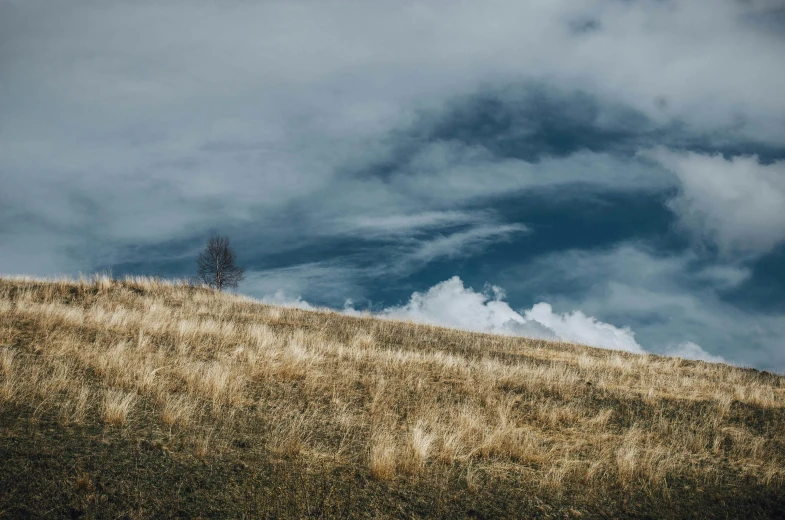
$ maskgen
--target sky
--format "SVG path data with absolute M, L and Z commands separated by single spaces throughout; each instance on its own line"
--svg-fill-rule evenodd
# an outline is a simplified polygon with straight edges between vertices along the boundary
M 320 306 L 479 331 L 579 342 L 604 348 L 680 356 L 785 372 L 785 46 L 785 8 L 779 0 L 723 0 L 680 2 L 665 0 L 402 1 L 96 0 L 0 0 L 0 273 L 51 276 L 104 271 L 172 277 L 194 276 L 196 255 L 213 232 L 229 236 L 247 275 L 238 292 L 266 301 L 306 307 Z

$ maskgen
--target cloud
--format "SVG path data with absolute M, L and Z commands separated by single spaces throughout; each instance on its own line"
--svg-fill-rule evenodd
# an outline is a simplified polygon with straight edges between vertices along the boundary
M 538 303 L 522 314 L 516 312 L 503 300 L 504 291 L 496 286 L 490 286 L 483 292 L 477 292 L 470 288 L 466 288 L 459 277 L 455 276 L 432 287 L 424 293 L 415 292 L 406 305 L 384 309 L 380 314 L 387 317 L 426 323 L 465 330 L 559 340 L 610 349 L 640 353 L 644 352 L 634 339 L 634 333 L 627 328 L 618 328 L 590 317 L 579 311 L 556 315 L 548 303 Z
M 750 278 L 750 270 L 730 264 L 713 263 L 690 251 L 672 254 L 657 253 L 639 243 L 627 243 L 609 249 L 601 250 L 575 250 L 546 254 L 522 265 L 496 274 L 497 278 L 514 294 L 527 294 L 538 300 L 548 301 L 558 312 L 578 309 L 601 320 L 625 324 L 634 330 L 636 341 L 648 352 L 668 355 L 676 349 L 687 356 L 719 356 L 729 363 L 785 372 L 785 315 L 778 309 L 767 310 L 738 306 L 728 295 L 729 289 L 736 289 Z M 704 355 L 690 347 L 673 347 L 690 343 L 700 345 L 709 351 Z
M 299 296 L 295 297 L 288 296 L 283 290 L 279 290 L 271 295 L 265 295 L 260 301 L 266 304 L 286 307 L 297 308 L 305 310 L 313 310 L 316 308 L 304 300 Z
M 634 338 L 634 334 L 628 327 L 620 328 L 600 321 L 595 318 L 587 316 L 579 310 L 563 314 L 554 313 L 551 305 L 547 303 L 538 303 L 524 314 L 527 320 L 536 322 L 553 331 L 555 335 L 563 341 L 579 343 L 611 349 L 639 353 L 645 352 Z
M 491 243 L 506 240 L 512 235 L 529 232 L 528 227 L 522 224 L 503 224 L 501 225 L 484 225 L 449 234 L 441 235 L 427 240 L 417 241 L 413 250 L 405 256 L 405 262 L 427 263 L 442 258 L 449 258 L 466 255 L 473 250 L 478 250 Z
M 752 272 L 749 268 L 743 266 L 733 265 L 711 265 L 696 272 L 694 276 L 698 280 L 704 280 L 721 289 L 731 289 L 739 286 L 751 278 Z
M 240 290 L 257 298 L 281 289 L 288 294 L 304 294 L 322 304 L 334 305 L 348 298 L 358 301 L 367 300 L 366 293 L 382 280 L 386 283 L 413 275 L 431 262 L 464 258 L 483 252 L 491 244 L 510 241 L 515 237 L 529 232 L 526 225 L 497 222 L 493 213 L 487 212 L 438 212 L 408 216 L 400 215 L 359 219 L 348 227 L 349 242 L 341 245 L 341 251 L 330 241 L 313 245 L 316 251 L 313 255 L 327 258 L 315 261 L 269 268 L 258 267 L 247 272 Z M 357 238 L 377 241 L 371 248 Z
M 670 356 L 694 360 L 700 360 L 713 363 L 728 363 L 723 357 L 710 354 L 697 344 L 693 342 L 688 341 L 666 349 L 665 353 Z
M 785 160 L 762 165 L 756 156 L 739 156 L 726 159 L 719 155 L 708 155 L 691 152 L 676 152 L 660 148 L 644 153 L 676 174 L 680 181 L 680 193 L 669 202 L 669 206 L 678 216 L 683 226 L 696 236 L 718 246 L 721 251 L 728 255 L 760 255 L 785 242 Z
M 345 266 L 327 261 L 323 261 L 262 270 L 254 270 L 246 272 L 245 277 L 239 288 L 241 292 L 269 303 L 302 301 L 300 295 L 306 294 L 318 298 L 318 304 L 335 304 L 349 298 L 360 300 L 365 297 L 365 289 L 360 285 L 367 275 L 363 270 Z M 292 294 L 299 295 L 294 297 L 287 296 Z
M 489 220 L 489 212 L 453 211 L 427 211 L 414 214 L 394 214 L 382 216 L 370 215 L 358 215 L 340 218 L 337 227 L 347 234 L 376 238 L 391 237 L 402 235 L 410 236 L 425 231 L 451 226 L 471 224 Z
M 393 187 L 405 193 L 417 193 L 418 197 L 438 203 L 446 201 L 467 202 L 512 195 L 528 189 L 552 186 L 564 186 L 577 183 L 590 184 L 605 190 L 638 190 L 654 192 L 673 185 L 673 176 L 642 161 L 603 152 L 592 152 L 581 149 L 565 157 L 552 157 L 543 152 L 543 156 L 534 157 L 529 160 L 510 157 L 500 157 L 482 145 L 451 140 L 426 142 L 418 151 L 400 163 L 398 173 L 390 182 Z M 527 146 L 525 137 L 518 137 L 521 147 Z M 541 143 L 533 143 L 531 147 L 542 148 Z M 482 124 L 470 120 L 467 124 Z M 469 133 L 477 128 L 468 128 Z
M 526 320 L 510 308 L 508 304 L 495 296 L 473 291 L 471 288 L 465 288 L 460 278 L 455 276 L 434 286 L 424 293 L 415 292 L 405 306 L 386 308 L 381 314 L 398 319 L 405 319 L 474 331 L 491 332 L 509 331 L 512 324 L 523 324 Z
M 427 5 L 395 5 L 384 1 L 283 3 L 228 1 L 229 8 L 206 1 L 127 2 L 75 0 L 66 6 L 58 2 L 3 2 L 0 18 L 0 89 L 2 148 L 0 152 L 0 204 L 22 220 L 16 226 L 0 229 L 4 243 L 14 243 L 13 259 L 4 249 L 2 269 L 23 270 L 38 255 L 62 259 L 63 271 L 110 263 L 115 248 L 187 239 L 212 228 L 254 228 L 260 241 L 280 248 L 327 233 L 374 233 L 374 216 L 466 211 L 455 206 L 487 196 L 505 196 L 530 186 L 586 181 L 628 189 L 662 184 L 659 173 L 635 162 L 586 152 L 572 161 L 503 161 L 492 151 L 435 143 L 424 147 L 403 169 L 409 175 L 389 182 L 370 178 L 366 170 L 422 137 L 423 114 L 447 115 L 469 95 L 536 84 L 549 91 L 571 92 L 579 84 L 598 107 L 583 135 L 602 130 L 606 137 L 624 134 L 626 114 L 635 113 L 655 127 L 675 124 L 697 134 L 717 131 L 726 139 L 740 138 L 777 143 L 783 129 L 782 55 L 785 44 L 778 31 L 761 31 L 771 5 L 717 0 L 709 9 L 702 3 L 566 1 L 527 3 L 499 0 L 478 4 L 443 1 Z M 554 124 L 551 114 L 532 112 L 520 128 L 514 124 L 511 145 L 527 141 L 534 129 Z M 35 248 L 22 238 L 32 234 L 59 239 Z M 61 263 L 38 262 L 39 271 L 55 270 Z M 395 160 L 384 168 L 398 169 Z

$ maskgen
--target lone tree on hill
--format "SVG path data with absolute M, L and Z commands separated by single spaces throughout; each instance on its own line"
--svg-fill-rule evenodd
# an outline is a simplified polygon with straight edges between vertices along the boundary
M 200 252 L 197 258 L 198 270 L 197 280 L 220 291 L 226 287 L 237 288 L 239 282 L 243 280 L 244 268 L 235 265 L 235 252 L 230 246 L 228 237 L 214 235 L 207 242 L 204 251 Z

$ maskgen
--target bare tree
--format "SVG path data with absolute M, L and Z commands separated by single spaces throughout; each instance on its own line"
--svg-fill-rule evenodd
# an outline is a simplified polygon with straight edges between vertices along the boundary
M 230 246 L 228 237 L 214 235 L 207 242 L 204 251 L 200 252 L 197 258 L 198 270 L 197 278 L 200 282 L 222 291 L 224 287 L 237 288 L 239 282 L 243 280 L 244 268 L 238 267 L 235 263 L 235 252 Z

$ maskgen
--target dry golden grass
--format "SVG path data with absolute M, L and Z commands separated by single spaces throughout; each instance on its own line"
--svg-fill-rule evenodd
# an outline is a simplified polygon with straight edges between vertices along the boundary
M 706 485 L 719 479 L 743 479 L 777 490 L 785 483 L 785 377 L 736 367 L 648 355 L 635 355 L 560 343 L 478 334 L 371 318 L 267 306 L 247 298 L 146 278 L 112 279 L 102 276 L 75 282 L 66 280 L 0 279 L 0 407 L 24 404 L 40 414 L 53 412 L 63 426 L 98 420 L 119 428 L 133 420 L 155 421 L 186 439 L 197 457 L 205 458 L 231 448 L 232 439 L 240 438 L 277 456 L 314 458 L 336 465 L 361 464 L 379 480 L 405 479 L 459 467 L 469 491 L 477 490 L 485 478 L 512 479 L 555 492 L 569 487 L 600 494 L 605 486 L 640 487 L 667 498 L 672 481 Z
M 104 423 L 115 426 L 122 426 L 126 424 L 130 412 L 134 404 L 136 398 L 135 394 L 122 392 L 122 391 L 107 390 L 104 397 L 102 416 Z
M 369 458 L 369 464 L 371 475 L 380 480 L 388 480 L 393 478 L 396 472 L 397 452 L 395 439 L 389 434 L 382 433 L 375 436 L 371 442 Z
M 162 422 L 169 427 L 179 426 L 186 427 L 191 424 L 197 406 L 192 399 L 182 395 L 177 396 L 172 394 L 167 393 L 162 396 L 160 417 Z

